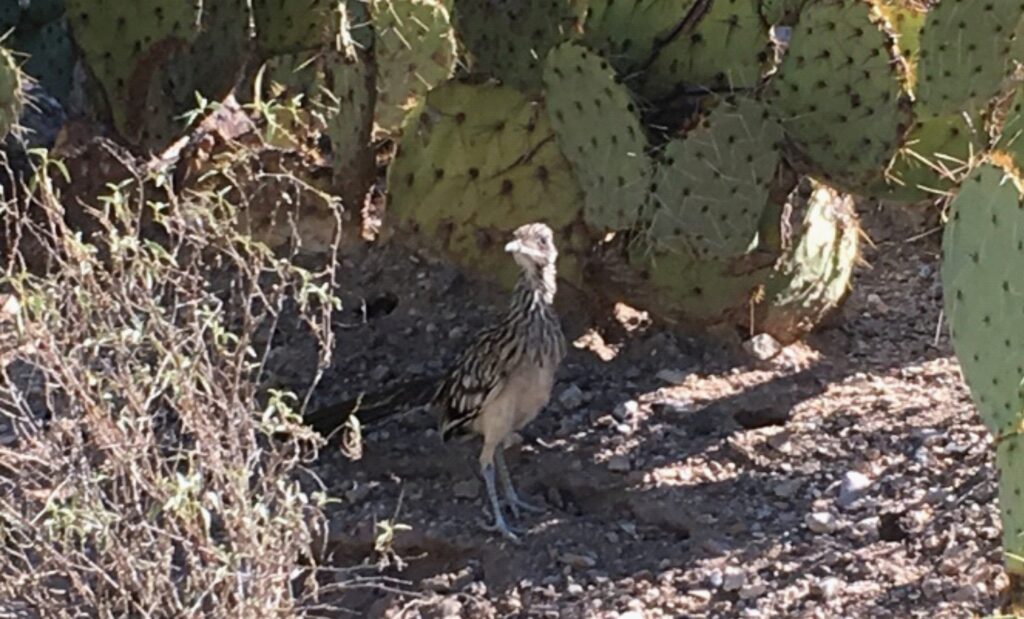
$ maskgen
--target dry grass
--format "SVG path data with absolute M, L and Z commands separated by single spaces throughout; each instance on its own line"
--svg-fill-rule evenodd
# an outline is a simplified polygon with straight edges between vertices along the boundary
M 263 366 L 281 316 L 299 317 L 303 333 L 318 340 L 322 368 L 333 346 L 331 329 L 333 267 L 311 273 L 235 231 L 236 209 L 217 195 L 173 196 L 157 176 L 124 183 L 87 214 L 101 230 L 86 242 L 65 225 L 60 200 L 46 174 L 39 174 L 26 190 L 30 200 L 4 205 L 6 229 L 46 255 L 47 273 L 30 273 L 23 255 L 8 255 L 0 285 L 7 298 L 7 314 L 0 313 L 0 414 L 9 417 L 15 436 L 0 446 L 0 614 L 47 617 L 260 617 L 305 616 L 320 602 L 315 545 L 322 537 L 324 497 L 297 480 L 314 455 L 319 441 L 297 421 L 305 402 L 294 394 L 259 389 Z M 59 174 L 60 165 L 43 159 L 39 168 Z

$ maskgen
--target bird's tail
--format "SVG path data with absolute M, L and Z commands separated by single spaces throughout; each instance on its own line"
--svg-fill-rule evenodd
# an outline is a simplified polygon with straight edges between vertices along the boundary
M 390 388 L 372 393 L 364 393 L 354 398 L 340 402 L 333 403 L 311 412 L 304 417 L 304 423 L 323 436 L 329 437 L 346 423 L 353 414 L 357 417 L 361 426 L 368 426 L 394 415 L 415 408 L 427 405 L 436 391 L 437 378 L 422 378 L 401 383 Z

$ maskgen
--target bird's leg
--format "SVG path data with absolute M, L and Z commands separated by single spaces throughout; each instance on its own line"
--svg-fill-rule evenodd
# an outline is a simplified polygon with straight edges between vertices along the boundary
M 545 511 L 544 508 L 528 503 L 520 499 L 514 485 L 504 457 L 504 446 L 496 450 L 495 456 L 495 460 L 497 471 L 504 493 L 506 500 L 513 515 L 517 520 L 520 516 L 520 510 L 528 512 L 541 513 Z
M 496 489 L 494 458 L 495 446 L 485 441 L 484 447 L 480 455 L 481 473 L 484 479 L 488 498 L 493 512 L 494 524 L 486 528 L 489 530 L 499 532 L 513 542 L 518 542 L 519 538 L 509 526 L 504 517 Z

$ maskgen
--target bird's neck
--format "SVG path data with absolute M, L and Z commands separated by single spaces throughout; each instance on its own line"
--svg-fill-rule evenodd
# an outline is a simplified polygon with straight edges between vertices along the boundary
M 557 277 L 554 265 L 548 265 L 541 268 L 529 268 L 523 270 L 515 287 L 513 298 L 513 311 L 549 309 L 553 304 L 557 288 Z

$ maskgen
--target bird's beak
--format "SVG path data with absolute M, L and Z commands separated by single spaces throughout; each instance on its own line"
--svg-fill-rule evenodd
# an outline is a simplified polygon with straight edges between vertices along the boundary
M 506 244 L 505 249 L 506 252 L 515 253 L 522 251 L 522 243 L 518 240 L 514 240 Z

